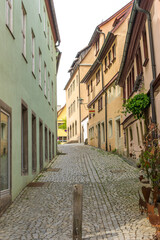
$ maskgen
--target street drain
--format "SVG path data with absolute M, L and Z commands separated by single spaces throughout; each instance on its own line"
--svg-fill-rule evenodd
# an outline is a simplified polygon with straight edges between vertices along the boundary
M 125 173 L 127 171 L 123 170 L 110 170 L 111 173 Z
M 43 187 L 41 186 L 46 187 L 49 185 L 49 182 L 32 182 L 28 184 L 27 187 Z
M 58 168 L 48 168 L 47 171 L 54 172 L 58 172 L 62 169 Z

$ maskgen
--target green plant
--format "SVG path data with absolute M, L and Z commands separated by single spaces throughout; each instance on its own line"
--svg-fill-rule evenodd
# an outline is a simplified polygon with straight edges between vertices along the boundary
M 149 104 L 150 102 L 150 98 L 146 95 L 148 94 L 140 93 L 142 94 L 138 94 L 133 97 L 134 98 L 130 98 L 123 104 L 124 110 L 123 108 L 123 112 L 126 116 L 127 113 L 131 113 L 133 114 L 135 118 L 140 119 L 140 118 L 144 118 L 144 111 Z
M 58 146 L 60 143 L 61 145 L 61 141 L 57 141 Z
M 142 168 L 145 172 L 147 177 L 150 181 L 153 188 L 158 187 L 159 187 L 160 183 L 160 143 L 159 141 L 160 131 L 157 126 L 152 123 L 149 127 L 149 132 L 146 137 L 144 141 L 144 148 L 141 153 L 140 158 L 140 163 Z
M 63 124 L 62 124 L 57 128 L 65 130 L 67 129 L 67 121 L 65 117 L 63 120 Z

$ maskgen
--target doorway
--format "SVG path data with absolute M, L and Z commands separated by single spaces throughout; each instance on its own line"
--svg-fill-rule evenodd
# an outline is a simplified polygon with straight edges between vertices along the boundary
M 5 206 L 5 205 L 9 204 L 9 203 L 11 199 L 11 172 L 10 149 L 10 115 L 4 111 L 2 110 L 0 110 L 0 212 L 2 211 Z

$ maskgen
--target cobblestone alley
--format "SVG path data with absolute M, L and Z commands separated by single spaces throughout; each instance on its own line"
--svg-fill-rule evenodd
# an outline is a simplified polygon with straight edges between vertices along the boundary
M 138 170 L 127 163 L 119 157 L 94 148 L 89 146 L 84 146 L 79 144 L 63 145 L 59 147 L 60 152 L 65 153 L 58 156 L 51 167 L 58 168 L 56 172 L 49 171 L 43 172 L 38 180 L 40 182 L 47 182 L 41 187 L 27 187 L 19 196 L 3 215 L 0 219 L 0 240 L 28 240 L 32 239 L 43 240 L 47 239 L 54 240 L 72 240 L 72 199 L 73 185 L 77 183 L 83 184 L 83 239 L 88 240 L 130 240 L 153 239 L 153 234 L 155 233 L 155 229 L 151 227 L 148 220 L 145 215 L 140 215 L 138 204 L 138 190 L 139 186 L 138 175 Z

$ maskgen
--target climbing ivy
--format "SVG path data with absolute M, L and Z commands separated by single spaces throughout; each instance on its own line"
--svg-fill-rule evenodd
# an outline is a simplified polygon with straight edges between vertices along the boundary
M 123 112 L 126 116 L 128 112 L 133 114 L 135 118 L 140 119 L 140 118 L 144 118 L 144 112 L 145 108 L 149 105 L 150 101 L 150 98 L 146 95 L 148 94 L 141 93 L 136 95 L 132 98 L 130 98 L 127 100 L 126 101 L 123 105 Z

